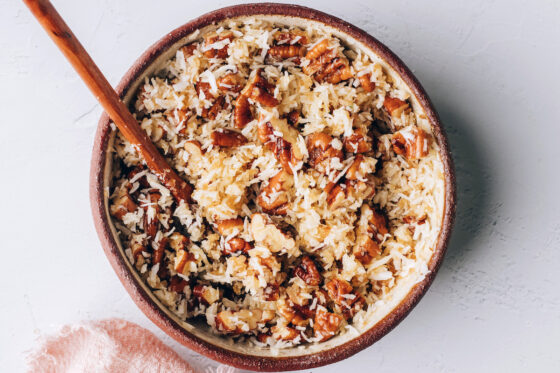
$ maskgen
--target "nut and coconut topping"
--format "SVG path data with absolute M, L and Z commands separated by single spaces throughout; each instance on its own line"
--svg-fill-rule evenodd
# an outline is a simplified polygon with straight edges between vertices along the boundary
M 140 87 L 135 104 L 136 118 L 170 164 L 193 187 L 192 203 L 177 203 L 170 193 L 144 165 L 136 149 L 118 133 L 114 143 L 113 178 L 109 208 L 129 260 L 162 303 L 183 320 L 201 319 L 215 332 L 239 341 L 278 348 L 325 341 L 346 333 L 351 327 L 363 330 L 368 320 L 408 276 L 424 277 L 439 223 L 441 186 L 437 146 L 424 116 L 414 111 L 407 94 L 367 53 L 348 49 L 339 39 L 314 26 L 304 30 L 255 20 L 228 23 L 178 49 L 176 56 Z

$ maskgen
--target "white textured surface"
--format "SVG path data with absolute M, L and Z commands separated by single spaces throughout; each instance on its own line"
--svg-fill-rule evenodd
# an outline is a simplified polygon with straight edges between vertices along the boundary
M 350 359 L 315 371 L 435 372 L 560 371 L 560 295 L 558 275 L 560 266 L 560 165 L 560 73 L 560 3 L 553 1 L 384 1 L 307 1 L 306 4 L 359 25 L 392 48 L 414 72 L 431 96 L 448 132 L 456 163 L 460 199 L 456 227 L 448 255 L 430 291 L 405 321 L 378 343 Z M 60 325 L 85 319 L 121 317 L 138 323 L 165 337 L 136 307 L 118 281 L 100 247 L 91 218 L 88 195 L 88 171 L 93 137 L 100 109 L 87 89 L 19 1 L 0 0 L 0 107 L 2 111 L 0 146 L 2 262 L 0 316 L 0 371 L 13 372 L 24 370 L 23 351 L 31 349 L 38 334 L 52 332 Z M 116 84 L 135 58 L 166 32 L 207 11 L 235 3 L 231 1 L 58 0 L 56 6 L 112 83 Z M 189 350 L 173 345 L 183 356 L 191 356 Z

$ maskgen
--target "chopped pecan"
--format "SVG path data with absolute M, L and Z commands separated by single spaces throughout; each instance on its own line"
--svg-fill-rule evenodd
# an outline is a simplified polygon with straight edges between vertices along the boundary
M 196 43 L 191 43 L 191 44 L 181 47 L 180 50 L 183 54 L 185 62 L 189 63 L 187 62 L 188 58 L 194 54 L 194 50 L 196 50 L 198 46 L 198 44 Z
M 293 110 L 287 114 L 286 117 L 287 120 L 289 124 L 293 126 L 297 126 L 299 122 L 300 117 L 300 113 L 296 110 Z
M 214 102 L 210 108 L 203 108 L 201 114 L 202 117 L 207 119 L 214 120 L 217 116 L 220 111 L 224 109 L 225 103 L 225 99 L 223 96 L 219 96 Z
M 148 237 L 152 239 L 156 236 L 159 226 L 159 220 L 158 216 L 160 209 L 158 202 L 162 195 L 158 192 L 148 192 L 147 196 L 148 198 L 148 202 L 142 206 L 145 210 L 144 219 L 144 231 Z
M 217 146 L 228 147 L 235 147 L 240 146 L 248 142 L 247 138 L 240 133 L 229 129 L 218 129 L 211 133 L 212 144 Z
M 298 326 L 304 326 L 308 324 L 311 316 L 307 316 L 296 309 L 296 305 L 289 299 L 283 298 L 277 301 L 277 310 L 280 315 L 287 321 L 285 322 L 291 323 Z
M 166 249 L 168 245 L 168 238 L 164 236 L 157 242 L 154 242 L 153 247 L 154 245 L 154 251 L 152 257 L 152 264 L 154 265 L 160 263 L 162 259 Z
M 309 60 L 314 60 L 326 52 L 328 48 L 328 43 L 329 45 L 328 39 L 323 39 L 322 41 L 317 44 L 311 49 L 308 52 L 305 57 Z
M 218 313 L 215 319 L 216 327 L 218 331 L 229 334 L 240 334 L 249 332 L 256 329 L 259 323 L 265 323 L 271 319 L 271 314 L 268 310 L 262 311 L 257 309 L 251 310 L 244 309 L 239 311 L 222 311 Z
M 257 341 L 261 342 L 259 343 L 267 344 L 269 343 L 271 336 L 271 334 L 269 333 L 258 333 L 256 337 Z
M 171 278 L 168 286 L 169 290 L 179 293 L 183 292 L 185 287 L 189 284 L 189 282 L 179 276 L 176 275 L 172 277 Z
M 334 278 L 327 283 L 326 286 L 329 296 L 335 303 L 340 305 L 348 299 L 346 296 L 353 293 L 353 288 L 351 284 L 344 280 L 339 278 Z
M 195 258 L 193 254 L 185 250 L 179 250 L 176 254 L 174 266 L 175 271 L 179 273 L 183 273 L 188 262 L 194 262 Z
M 262 188 L 257 198 L 257 204 L 267 213 L 275 215 L 284 215 L 287 213 L 288 203 L 288 197 L 285 192 L 293 186 L 293 177 L 286 171 L 282 170 L 270 179 L 267 185 Z
M 182 234 L 178 232 L 173 232 L 169 237 L 169 245 L 172 250 L 177 251 L 181 250 L 185 250 L 190 241 L 187 237 Z
M 321 282 L 321 276 L 318 270 L 314 261 L 308 256 L 304 256 L 301 261 L 300 265 L 295 269 L 294 274 L 298 277 L 302 279 L 307 285 L 314 286 L 318 286 Z
M 369 228 L 371 232 L 382 235 L 382 236 L 388 233 L 387 223 L 385 217 L 380 213 L 373 209 L 372 208 L 372 212 L 368 219 L 370 225 Z
M 362 163 L 364 162 L 364 158 L 362 154 L 358 154 L 351 165 L 348 169 L 345 176 L 348 180 L 352 180 L 363 179 L 365 176 L 362 169 L 361 168 Z
M 337 183 L 330 182 L 326 187 L 325 191 L 327 194 L 327 203 L 330 209 L 335 209 L 342 206 L 346 203 L 346 199 L 350 196 L 357 200 L 359 198 L 368 199 L 372 198 L 375 193 L 375 187 L 371 183 L 360 180 L 352 180 L 348 179 L 344 180 L 342 179 Z
M 117 197 L 111 206 L 111 213 L 116 219 L 122 220 L 124 216 L 128 213 L 136 211 L 137 207 L 136 203 L 134 201 L 128 192 L 128 190 L 123 189 L 120 196 Z
M 354 316 L 356 312 L 362 309 L 366 303 L 364 298 L 359 294 L 354 293 L 352 285 L 343 279 L 334 278 L 326 285 L 329 297 L 338 305 L 341 307 L 344 317 L 348 319 Z
M 279 286 L 276 284 L 269 284 L 263 291 L 263 295 L 266 301 L 274 301 L 278 300 L 279 296 Z
M 233 118 L 234 124 L 236 128 L 240 129 L 244 128 L 247 124 L 253 120 L 253 118 L 249 102 L 248 97 L 244 95 L 240 95 L 236 100 L 233 114 Z
M 235 232 L 239 233 L 243 231 L 244 226 L 244 222 L 242 218 L 235 218 L 231 219 L 227 219 L 216 222 L 218 232 L 223 236 L 229 236 Z
M 196 83 L 196 90 L 198 95 L 200 99 L 204 99 L 210 101 L 211 105 L 209 108 L 205 106 L 202 109 L 201 116 L 208 119 L 212 120 L 216 118 L 217 114 L 224 108 L 225 104 L 225 98 L 222 96 L 218 96 L 211 91 L 211 86 L 209 83 L 200 81 Z
M 257 135 L 260 141 L 264 144 L 266 148 L 273 152 L 278 160 L 282 165 L 284 170 L 290 174 L 292 174 L 292 167 L 294 166 L 303 159 L 303 155 L 297 145 L 297 141 L 299 132 L 294 128 L 288 124 L 286 120 L 273 119 L 269 121 L 260 120 L 257 129 Z M 281 136 L 276 135 L 280 132 Z
M 210 34 L 206 36 L 204 45 L 202 50 L 205 57 L 210 58 L 215 58 L 213 57 L 222 58 L 228 58 L 228 46 L 233 40 L 233 33 L 230 31 L 226 31 L 219 34 L 215 33 Z M 226 39 L 229 42 L 225 42 Z
M 307 147 L 309 155 L 309 164 L 321 172 L 326 172 L 328 162 L 333 158 L 337 158 L 342 159 L 343 153 L 341 149 L 336 149 L 333 145 L 333 138 L 329 135 L 325 133 L 318 133 L 320 132 L 311 134 L 307 138 Z
M 291 341 L 297 338 L 301 333 L 300 331 L 294 328 L 288 326 L 280 325 L 276 325 L 271 328 L 271 332 L 273 333 L 273 337 L 278 340 L 287 341 Z
M 410 160 L 418 159 L 427 155 L 429 151 L 429 142 L 426 133 L 421 129 L 416 128 L 412 129 L 402 130 L 393 134 L 392 141 L 393 149 L 396 154 L 403 155 Z
M 404 222 L 407 224 L 415 224 L 420 225 L 424 224 L 427 218 L 427 217 L 425 214 L 420 217 L 419 217 L 408 215 L 403 218 L 403 222 Z
M 186 134 L 186 124 L 192 116 L 193 114 L 192 112 L 184 108 L 180 109 L 176 109 L 166 114 L 166 118 L 170 123 L 174 124 L 177 131 L 182 134 Z
M 359 80 L 365 92 L 372 92 L 375 88 L 376 87 L 375 83 L 371 81 L 371 75 L 372 74 L 369 73 L 359 76 Z
M 146 247 L 143 245 L 137 242 L 133 242 L 131 245 L 131 249 L 133 257 L 136 259 L 144 252 L 146 251 Z
M 307 36 L 305 32 L 301 30 L 294 29 L 294 30 L 285 31 L 281 32 L 277 32 L 274 36 L 277 45 L 285 44 L 294 45 L 304 45 L 308 44 L 308 40 Z
M 409 104 L 405 101 L 403 101 L 397 98 L 389 97 L 391 96 L 386 96 L 384 101 L 383 104 L 384 108 L 386 109 L 390 116 L 395 117 L 400 117 L 403 112 L 409 108 Z
M 274 59 L 281 60 L 290 58 L 295 57 L 302 57 L 305 53 L 305 47 L 297 45 L 279 45 L 271 47 L 268 51 L 268 55 Z
M 229 73 L 217 79 L 217 84 L 219 89 L 225 92 L 240 92 L 243 88 L 244 84 L 244 80 L 239 74 L 233 73 Z
M 304 73 L 314 77 L 317 81 L 321 82 L 325 81 L 332 84 L 352 78 L 352 72 L 347 58 L 334 48 L 328 49 L 328 39 L 325 39 L 316 45 L 307 53 L 306 58 L 309 62 L 303 69 Z
M 127 179 L 130 180 L 134 179 L 136 176 L 138 174 L 146 169 L 143 165 L 139 165 L 130 170 L 127 175 Z M 151 186 L 150 185 L 147 180 L 146 176 L 143 176 L 136 180 L 139 182 L 139 183 L 141 187 L 145 188 L 149 188 Z M 132 187 L 132 184 L 129 186 Z
M 357 153 L 364 153 L 368 152 L 372 150 L 372 141 L 370 137 L 366 134 L 364 129 L 358 128 L 349 136 L 343 138 L 344 149 L 348 152 Z
M 363 309 L 366 303 L 365 299 L 362 295 L 358 294 L 354 294 L 355 298 L 347 300 L 342 307 L 342 313 L 345 319 L 348 320 L 354 317 L 357 312 Z
M 379 245 L 366 234 L 361 234 L 357 236 L 356 243 L 353 250 L 353 253 L 357 260 L 364 265 L 370 264 L 372 260 L 381 254 L 381 250 L 379 247 Z
M 204 99 L 211 100 L 217 96 L 210 90 L 212 89 L 210 83 L 206 82 L 198 81 L 195 85 L 196 92 L 200 99 Z
M 262 74 L 262 69 L 258 69 L 253 72 L 245 88 L 241 91 L 241 95 L 247 96 L 248 97 L 264 106 L 272 107 L 277 106 L 279 102 L 273 95 L 274 86 L 267 81 Z
M 327 311 L 321 306 L 317 311 L 315 317 L 313 327 L 314 332 L 316 337 L 320 342 L 325 341 L 329 339 L 335 335 L 339 328 L 341 324 L 342 320 L 341 316 Z
M 241 251 L 245 253 L 252 249 L 252 245 L 243 239 L 238 237 L 235 237 L 226 242 L 226 246 L 223 251 L 223 254 L 228 255 L 236 252 Z
M 320 82 L 325 81 L 332 84 L 335 84 L 343 80 L 346 80 L 352 78 L 352 73 L 348 61 L 345 57 L 336 57 L 322 67 L 315 75 L 315 79 Z
M 220 294 L 219 290 L 212 287 L 198 284 L 193 287 L 193 294 L 199 302 L 206 305 L 210 305 L 220 299 Z

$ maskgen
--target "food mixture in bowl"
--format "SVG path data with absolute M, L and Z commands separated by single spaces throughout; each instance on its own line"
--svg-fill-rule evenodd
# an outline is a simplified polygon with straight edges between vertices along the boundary
M 364 331 L 385 305 L 396 301 L 399 286 L 407 291 L 425 276 L 442 222 L 444 183 L 442 163 L 429 121 L 404 86 L 368 51 L 346 45 L 325 28 L 310 24 L 306 30 L 253 19 L 227 21 L 178 49 L 176 55 L 142 85 L 134 102 L 134 114 L 143 128 L 178 173 L 194 187 L 190 203 L 177 204 L 170 193 L 146 167 L 135 148 L 118 133 L 114 142 L 110 211 L 129 261 L 162 304 L 182 320 L 204 322 L 213 332 L 257 346 L 279 348 L 322 342 L 337 336 Z

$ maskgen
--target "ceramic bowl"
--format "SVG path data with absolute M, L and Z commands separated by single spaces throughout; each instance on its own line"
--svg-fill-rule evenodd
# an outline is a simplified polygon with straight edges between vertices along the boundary
M 424 111 L 431 124 L 435 138 L 439 146 L 445 180 L 445 204 L 440 234 L 428 265 L 429 274 L 412 288 L 387 314 L 367 330 L 342 342 L 321 344 L 300 349 L 296 348 L 274 355 L 268 350 L 248 349 L 240 345 L 228 343 L 227 339 L 211 334 L 206 328 L 181 321 L 167 310 L 155 297 L 136 273 L 126 258 L 109 214 L 108 203 L 111 159 L 108 152 L 115 133 L 111 130 L 109 118 L 105 113 L 100 119 L 94 145 L 91 167 L 90 185 L 91 201 L 95 225 L 107 257 L 124 286 L 138 306 L 150 319 L 170 336 L 187 347 L 220 362 L 241 368 L 259 371 L 277 371 L 314 368 L 344 359 L 371 345 L 390 331 L 411 311 L 428 289 L 442 261 L 450 237 L 455 211 L 455 177 L 447 140 L 439 119 L 427 95 L 416 78 L 400 59 L 385 46 L 361 29 L 330 15 L 308 8 L 294 5 L 265 3 L 238 5 L 217 10 L 199 17 L 172 31 L 148 49 L 131 67 L 118 85 L 117 90 L 126 104 L 130 104 L 131 99 L 144 78 L 154 73 L 162 63 L 172 57 L 180 46 L 184 45 L 196 30 L 204 31 L 227 19 L 242 17 L 265 17 L 281 24 L 298 25 L 304 28 L 310 22 L 317 22 L 328 28 L 336 36 L 350 45 L 355 45 L 374 54 L 393 79 L 407 86 L 412 95 L 410 100 L 414 108 Z

